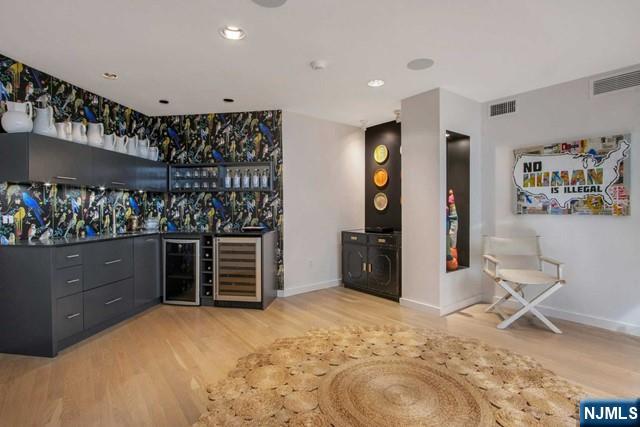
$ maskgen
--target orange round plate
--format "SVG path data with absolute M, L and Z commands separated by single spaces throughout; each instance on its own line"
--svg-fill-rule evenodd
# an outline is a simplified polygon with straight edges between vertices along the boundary
M 380 188 L 384 187 L 388 182 L 388 174 L 386 170 L 381 168 L 378 168 L 374 173 L 373 180 L 376 186 Z

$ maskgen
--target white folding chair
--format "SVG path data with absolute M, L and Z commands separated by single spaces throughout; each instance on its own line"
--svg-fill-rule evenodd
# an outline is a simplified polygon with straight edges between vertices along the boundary
M 539 237 L 510 238 L 490 237 L 485 235 L 484 254 L 484 272 L 494 280 L 506 293 L 487 308 L 486 312 L 494 311 L 504 319 L 496 328 L 505 329 L 522 316 L 530 312 L 543 322 L 549 329 L 558 334 L 563 333 L 535 307 L 561 288 L 565 283 L 562 276 L 563 263 L 541 255 Z M 499 306 L 512 298 L 521 304 L 522 308 L 510 317 L 506 316 L 499 311 Z M 529 258 L 535 260 L 538 269 L 508 268 L 509 260 L 516 260 L 525 261 Z M 544 290 L 529 301 L 525 299 L 524 289 L 528 286 L 545 286 Z M 550 275 L 542 270 L 545 263 L 555 266 L 556 275 Z

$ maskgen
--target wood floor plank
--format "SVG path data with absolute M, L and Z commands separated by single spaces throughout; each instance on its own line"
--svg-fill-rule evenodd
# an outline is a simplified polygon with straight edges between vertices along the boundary
M 0 355 L 0 425 L 23 426 L 178 426 L 191 424 L 207 407 L 206 385 L 224 377 L 240 357 L 281 337 L 299 335 L 312 328 L 327 328 L 351 325 L 393 324 L 439 329 L 458 336 L 477 338 L 489 344 L 530 355 L 560 375 L 587 388 L 593 394 L 613 396 L 640 395 L 640 338 L 561 321 L 556 321 L 565 334 L 555 336 L 530 319 L 522 319 L 507 330 L 496 330 L 497 316 L 484 313 L 482 304 L 444 318 L 402 307 L 396 303 L 342 288 L 333 288 L 306 294 L 277 299 L 267 311 L 206 307 L 158 306 L 65 350 L 55 359 Z

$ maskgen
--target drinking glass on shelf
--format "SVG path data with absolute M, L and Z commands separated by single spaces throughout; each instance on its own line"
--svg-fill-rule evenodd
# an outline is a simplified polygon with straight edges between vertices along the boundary
M 200 177 L 200 173 L 199 168 L 198 170 L 197 168 L 193 170 L 193 176 L 194 178 L 198 178 Z
M 207 178 L 208 176 L 208 172 L 207 168 L 204 168 L 202 169 L 200 174 L 201 178 Z
M 209 187 L 209 183 L 206 181 L 202 183 L 202 188 L 204 189 L 208 189 Z
M 193 189 L 199 189 L 200 187 L 199 181 L 198 183 L 197 181 L 193 183 Z
M 191 178 L 191 173 L 188 169 L 185 173 L 185 177 L 187 178 Z

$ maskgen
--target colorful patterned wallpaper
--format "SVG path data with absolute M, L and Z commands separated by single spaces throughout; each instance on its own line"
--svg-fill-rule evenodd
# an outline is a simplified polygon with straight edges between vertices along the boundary
M 184 193 L 170 194 L 134 193 L 55 185 L 48 187 L 38 183 L 0 183 L 0 214 L 12 216 L 13 224 L 0 223 L 0 244 L 7 244 L 13 239 L 41 238 L 43 234 L 55 237 L 75 236 L 83 229 L 87 235 L 111 230 L 111 210 L 117 205 L 117 226 L 122 229 L 128 216 L 137 212 L 147 216 L 159 217 L 169 231 L 201 231 L 214 228 L 218 231 L 240 230 L 244 225 L 264 225 L 279 230 L 278 255 L 280 286 L 283 280 L 282 203 L 282 188 L 281 111 L 275 111 L 148 117 L 141 113 L 8 58 L 0 54 L 0 112 L 4 112 L 6 100 L 20 101 L 45 102 L 53 106 L 56 121 L 68 120 L 105 123 L 105 133 L 136 135 L 149 138 L 151 145 L 159 147 L 161 160 L 176 164 L 205 163 L 224 161 L 274 161 L 274 193 L 233 192 L 227 193 Z

